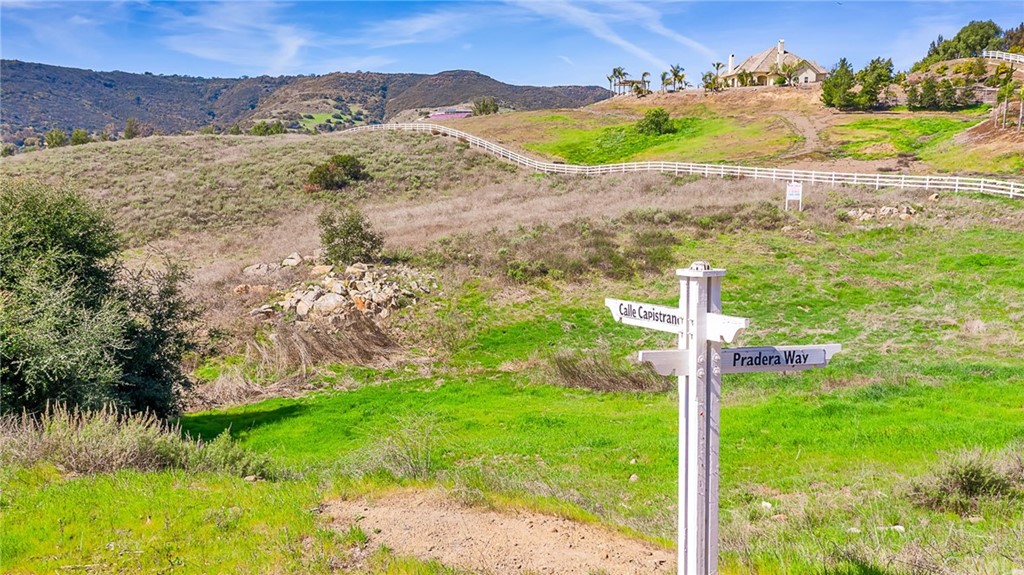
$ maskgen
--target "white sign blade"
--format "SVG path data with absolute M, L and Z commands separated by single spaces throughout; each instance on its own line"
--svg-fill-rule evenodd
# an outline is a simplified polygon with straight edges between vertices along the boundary
M 792 371 L 823 367 L 827 365 L 832 356 L 842 350 L 840 344 L 827 344 L 823 345 L 799 346 L 774 346 L 727 348 L 721 350 L 721 373 L 740 373 L 774 371 Z
M 740 331 L 749 327 L 750 320 L 747 318 L 743 318 L 714 313 L 707 313 L 707 336 L 708 340 L 717 342 L 721 340 L 731 344 Z
M 677 334 L 685 331 L 685 311 L 676 307 L 662 306 L 648 303 L 627 301 L 607 298 L 604 304 L 610 309 L 615 320 L 626 324 Z
M 681 376 L 685 375 L 687 365 L 686 350 L 673 349 L 671 350 L 639 351 L 639 361 L 644 362 L 651 363 L 656 373 L 665 376 Z

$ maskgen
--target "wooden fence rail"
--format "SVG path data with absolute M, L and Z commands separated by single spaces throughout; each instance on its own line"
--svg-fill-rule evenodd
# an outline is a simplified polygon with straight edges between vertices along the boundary
M 1024 54 L 1019 54 L 1007 52 L 983 50 L 982 57 L 990 59 L 1000 60 L 1024 64 Z
M 541 172 L 560 174 L 595 175 L 637 172 L 656 172 L 699 175 L 705 177 L 738 177 L 790 182 L 795 181 L 817 184 L 835 185 L 842 184 L 870 186 L 876 189 L 887 187 L 993 194 L 1024 199 L 1024 183 L 992 179 L 954 176 L 916 175 L 825 172 L 715 164 L 703 164 L 672 162 L 639 162 L 597 165 L 577 165 L 539 161 L 507 149 L 473 135 L 445 126 L 426 123 L 397 123 L 359 126 L 344 131 L 349 132 L 396 130 L 422 132 L 453 137 L 521 166 Z

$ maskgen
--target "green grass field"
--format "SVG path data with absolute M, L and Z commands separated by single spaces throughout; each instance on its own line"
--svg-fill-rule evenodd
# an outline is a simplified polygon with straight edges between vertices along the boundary
M 673 119 L 674 132 L 658 136 L 639 133 L 629 124 L 604 127 L 574 127 L 568 118 L 557 116 L 532 117 L 531 121 L 544 121 L 553 124 L 549 128 L 550 139 L 542 143 L 528 144 L 527 148 L 558 157 L 569 163 L 592 165 L 632 161 L 663 160 L 702 162 L 737 161 L 741 159 L 748 161 L 762 160 L 787 150 L 797 137 L 788 132 L 782 124 L 770 121 L 742 122 L 734 118 L 710 115 L 678 118 Z
M 328 389 L 308 396 L 189 415 L 181 419 L 184 430 L 210 439 L 227 429 L 243 446 L 272 457 L 291 478 L 252 482 L 220 475 L 128 472 L 72 479 L 46 467 L 3 470 L 3 565 L 11 573 L 48 572 L 76 565 L 123 572 L 329 572 L 352 545 L 317 518 L 316 507 L 324 498 L 425 481 L 479 494 L 480 501 L 507 501 L 609 524 L 665 544 L 675 539 L 676 393 L 597 392 L 560 387 L 545 358 L 559 349 L 605 350 L 614 357 L 673 345 L 667 335 L 613 323 L 602 302 L 608 296 L 671 304 L 678 296 L 676 280 L 667 272 L 624 280 L 537 281 L 526 288 L 527 297 L 507 298 L 501 281 L 446 285 L 436 301 L 459 326 L 449 334 L 447 356 L 379 370 L 338 365 L 321 376 Z M 845 348 L 827 369 L 791 374 L 727 375 L 722 389 L 722 570 L 728 573 L 870 573 L 949 572 L 1004 573 L 1024 560 L 1024 497 L 981 497 L 967 516 L 917 505 L 909 494 L 949 452 L 973 448 L 1000 450 L 1024 441 L 1024 355 L 1018 328 L 1024 314 L 1024 242 L 1016 224 L 972 223 L 956 226 L 935 224 L 959 210 L 1019 223 L 1024 209 L 1017 203 L 979 197 L 920 212 L 916 223 L 861 228 L 790 213 L 784 223 L 810 232 L 685 229 L 672 223 L 650 224 L 676 235 L 676 265 L 703 258 L 728 269 L 723 288 L 724 312 L 753 320 L 740 345 L 838 342 Z M 381 446 L 397 435 L 415 436 L 429 456 L 421 478 L 380 467 Z M 440 312 L 421 305 L 403 319 L 415 336 L 409 354 L 429 358 Z M 370 573 L 438 573 L 444 567 L 384 555 Z

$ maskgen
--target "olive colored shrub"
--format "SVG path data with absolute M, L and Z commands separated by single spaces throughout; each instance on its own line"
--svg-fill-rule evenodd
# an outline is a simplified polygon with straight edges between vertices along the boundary
M 369 175 L 366 171 L 365 167 L 359 159 L 351 155 L 345 154 L 332 156 L 327 162 L 314 167 L 307 179 L 308 186 L 320 190 L 339 190 L 344 188 L 351 182 L 369 179 Z
M 368 219 L 355 207 L 349 206 L 342 208 L 326 208 L 318 218 L 321 244 L 325 251 L 325 257 L 328 262 L 335 264 L 343 264 L 378 260 L 383 246 L 383 237 L 374 231 Z
M 190 385 L 180 368 L 181 359 L 194 348 L 192 328 L 199 312 L 181 290 L 188 277 L 180 266 L 168 261 L 159 269 L 128 270 L 117 258 L 123 244 L 106 215 L 74 191 L 25 180 L 0 181 L 0 210 L 6 215 L 0 226 L 0 391 L 0 411 L 42 413 L 48 404 L 58 403 L 91 409 L 109 404 L 126 411 L 148 411 L 163 418 L 179 411 L 181 395 Z

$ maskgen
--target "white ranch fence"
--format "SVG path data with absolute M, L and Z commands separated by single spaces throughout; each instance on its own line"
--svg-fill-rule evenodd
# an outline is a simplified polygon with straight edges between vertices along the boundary
M 1024 64 L 1024 54 L 1019 54 L 1007 52 L 983 50 L 982 57 L 990 59 L 1000 60 Z
M 560 174 L 595 175 L 636 172 L 659 172 L 676 174 L 763 179 L 788 182 L 792 181 L 829 185 L 860 185 L 878 188 L 888 187 L 984 193 L 1024 199 L 1024 183 L 982 178 L 951 176 L 851 173 L 824 172 L 716 164 L 703 164 L 672 162 L 639 162 L 597 165 L 577 165 L 539 161 L 507 149 L 473 135 L 445 126 L 426 123 L 396 123 L 359 126 L 344 131 L 349 132 L 396 130 L 441 134 L 456 138 L 521 166 L 541 172 Z

